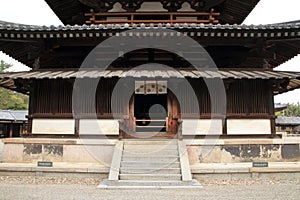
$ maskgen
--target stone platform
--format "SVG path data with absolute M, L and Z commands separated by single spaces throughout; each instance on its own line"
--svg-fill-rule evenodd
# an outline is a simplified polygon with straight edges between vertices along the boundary
M 236 177 L 244 177 L 248 178 L 267 175 L 271 175 L 278 176 L 278 173 L 295 176 L 299 176 L 300 170 L 300 137 L 284 137 L 275 139 L 265 138 L 260 138 L 218 139 L 213 141 L 205 139 L 183 139 L 187 146 L 188 156 L 192 178 L 199 180 L 200 182 L 206 178 L 228 179 Z M 0 151 L 0 158 L 2 152 L 2 157 L 0 165 L 0 175 L 7 176 L 51 176 L 98 177 L 103 180 L 108 178 L 115 147 L 119 140 L 117 139 L 94 139 L 84 140 L 72 138 L 68 139 L 60 138 L 55 139 L 41 138 L 8 138 L 3 140 L 3 151 Z M 252 162 L 268 162 L 269 166 L 265 168 L 256 168 L 252 167 Z M 53 162 L 53 167 L 37 167 L 37 161 L 48 161 Z M 175 152 L 171 149 L 165 149 L 168 155 Z M 177 173 L 178 169 L 174 168 L 172 172 Z M 129 156 L 128 159 L 136 159 Z M 138 169 L 141 171 L 145 169 Z
M 54 162 L 52 167 L 38 167 L 36 163 L 0 163 L 0 175 L 5 176 L 51 176 L 68 176 L 71 174 L 76 177 L 76 176 L 81 177 L 99 177 L 107 180 L 110 168 L 106 167 L 101 164 L 89 163 L 81 163 L 59 162 Z M 269 167 L 265 168 L 253 168 L 251 162 L 247 162 L 243 163 L 204 163 L 190 166 L 193 177 L 198 176 L 208 176 L 214 177 L 226 175 L 230 174 L 233 178 L 233 176 L 245 175 L 251 178 L 251 176 L 261 174 L 268 174 L 289 173 L 300 174 L 300 162 L 269 162 Z
M 242 138 L 236 139 L 232 138 L 224 139 L 217 138 L 213 139 L 208 138 L 196 139 L 185 138 L 183 141 L 187 144 L 188 157 L 190 165 L 196 165 L 202 163 L 233 163 L 256 162 L 300 162 L 300 137 L 285 137 L 276 139 L 266 138 Z M 111 164 L 115 146 L 119 139 L 100 139 L 60 138 L 4 138 L 3 140 L 2 162 L 11 163 L 34 163 L 38 161 L 64 162 L 85 163 L 101 163 L 109 168 Z

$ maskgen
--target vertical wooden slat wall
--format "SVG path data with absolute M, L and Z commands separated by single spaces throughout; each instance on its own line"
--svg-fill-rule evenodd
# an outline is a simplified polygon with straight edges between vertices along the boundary
M 226 93 L 227 99 L 223 100 L 221 96 L 216 95 L 210 95 L 207 87 L 205 82 L 201 79 L 191 79 L 189 81 L 194 90 L 198 100 L 199 111 L 201 116 L 209 116 L 212 111 L 212 102 L 211 98 L 215 98 L 213 102 L 216 102 L 213 104 L 215 112 L 222 111 L 221 107 L 225 100 L 227 105 L 226 111 L 228 116 L 241 117 L 253 115 L 254 116 L 258 116 L 267 117 L 272 115 L 270 111 L 269 100 L 270 99 L 269 95 L 271 95 L 268 80 L 236 80 L 230 83 L 228 88 L 226 89 Z M 197 103 L 195 98 L 191 98 L 188 94 L 188 86 L 184 84 L 179 86 L 179 95 L 177 95 L 180 103 L 181 101 L 184 106 L 180 105 L 182 114 L 187 116 L 192 115 L 198 114 L 196 109 Z M 209 83 L 214 86 L 213 82 Z M 223 114 L 221 113 L 213 113 L 216 114 Z
M 36 98 L 36 103 L 32 107 L 32 114 L 51 114 L 53 115 L 68 114 L 72 113 L 72 84 L 66 80 L 38 80 L 34 82 L 34 91 L 35 89 L 34 95 L 35 93 L 34 98 Z
M 46 116 L 66 117 L 64 116 L 72 117 L 72 98 L 73 85 L 72 81 L 68 80 L 39 80 L 34 83 L 35 96 L 33 97 L 37 100 L 35 105 L 32 106 L 32 110 L 31 114 L 37 114 L 40 116 L 48 117 Z M 81 95 L 81 99 L 77 103 L 76 107 L 78 114 L 85 116 L 90 114 L 96 112 L 98 116 L 104 116 L 108 117 L 111 116 L 111 98 L 112 92 L 118 79 L 107 79 L 107 80 L 99 82 L 97 89 L 96 94 L 91 96 L 91 92 L 85 89 L 80 90 Z M 126 103 L 121 97 L 116 100 L 117 106 L 115 111 L 119 114 L 125 114 L 126 110 L 125 107 L 130 105 Z M 96 82 L 88 81 L 84 84 L 90 84 L 90 88 Z
M 273 115 L 270 110 L 269 101 L 272 94 L 269 90 L 271 90 L 270 85 L 268 80 L 235 80 L 230 82 L 226 88 L 227 102 L 227 116 L 241 117 L 250 116 L 250 115 L 267 117 Z M 69 80 L 39 80 L 34 82 L 34 92 L 35 104 L 32 104 L 30 114 L 39 114 L 46 117 L 51 115 L 59 118 L 64 116 L 68 116 L 72 117 L 72 99 L 73 83 Z M 117 83 L 118 79 L 111 78 L 99 82 L 96 95 L 92 96 L 86 91 L 82 91 L 82 99 L 80 99 L 78 106 L 79 113 L 83 115 L 87 115 L 91 113 L 97 112 L 98 117 L 104 116 L 108 117 L 112 117 L 111 103 L 112 93 L 114 89 L 117 90 L 115 92 L 119 94 L 115 99 L 114 112 L 121 115 L 128 115 L 129 102 L 126 102 L 128 98 L 122 98 L 122 95 L 126 95 L 128 88 L 124 87 L 120 88 L 115 88 L 116 83 Z M 196 95 L 196 99 L 190 97 L 190 90 L 186 84 L 179 84 L 177 94 L 175 94 L 180 104 L 180 110 L 182 115 L 197 117 L 205 116 L 209 116 L 211 113 L 211 97 L 209 93 L 205 82 L 200 79 L 191 79 L 189 81 Z M 224 100 L 217 95 L 213 95 L 215 99 L 216 105 L 215 110 L 221 109 L 217 106 L 221 106 Z M 95 98 L 95 107 L 91 106 L 91 102 L 93 102 L 93 98 Z M 200 116 L 196 108 L 199 105 Z
M 230 82 L 227 92 L 227 114 L 230 115 L 242 116 L 249 115 L 266 116 L 270 116 L 270 108 L 269 104 L 271 104 L 269 95 L 273 95 L 268 91 L 273 89 L 269 87 L 268 80 L 237 80 L 231 83 Z

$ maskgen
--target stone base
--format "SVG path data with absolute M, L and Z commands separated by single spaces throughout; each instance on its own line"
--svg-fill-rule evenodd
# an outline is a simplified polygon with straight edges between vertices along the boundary
M 114 147 L 117 140 L 94 140 L 72 139 L 57 139 L 35 138 L 8 138 L 3 140 L 3 149 L 2 162 L 7 163 L 35 163 L 39 161 L 59 162 L 94 163 L 99 163 L 109 168 L 111 163 Z
M 92 163 L 99 163 L 107 167 L 110 167 L 114 151 L 114 147 L 118 140 L 116 139 L 100 139 L 96 140 L 88 139 L 84 140 L 80 139 L 59 139 L 37 138 L 6 138 L 1 140 L 3 141 L 3 155 L 2 162 L 7 163 L 35 163 L 39 161 L 61 162 Z M 202 139 L 184 140 L 187 145 L 188 155 L 190 165 L 195 165 L 199 163 L 233 163 L 256 162 L 300 162 L 300 138 L 289 137 L 281 139 L 245 139 L 220 139 L 212 141 Z
M 256 162 L 300 162 L 300 138 L 284 138 L 282 139 L 221 139 L 211 140 L 207 139 L 197 140 L 199 139 L 191 140 L 186 140 L 189 157 L 190 165 L 195 165 L 199 163 L 233 163 Z

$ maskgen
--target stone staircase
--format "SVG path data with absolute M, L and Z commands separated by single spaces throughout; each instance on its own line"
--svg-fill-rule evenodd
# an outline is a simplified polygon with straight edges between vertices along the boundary
M 177 188 L 187 188 L 202 187 L 197 181 L 192 180 L 187 156 L 186 147 L 183 141 L 173 140 L 126 140 L 124 141 L 119 141 L 115 148 L 115 150 L 111 168 L 108 180 L 105 180 L 97 187 L 102 188 Z

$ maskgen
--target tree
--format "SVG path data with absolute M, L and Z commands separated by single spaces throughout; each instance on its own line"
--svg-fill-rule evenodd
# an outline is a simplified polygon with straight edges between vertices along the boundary
M 3 88 L 0 87 L 0 109 L 3 110 L 27 110 L 28 108 L 28 104 L 29 100 L 28 96 Z M 0 63 L 0 72 L 5 72 L 13 65 L 4 62 L 4 61 L 1 60 Z
M 277 116 L 293 117 L 300 117 L 300 105 L 298 104 L 292 104 L 288 105 L 287 109 L 284 110 L 276 113 Z
M 3 60 L 0 60 L 0 72 L 4 72 L 11 67 L 12 67 L 12 65 L 4 62 Z

